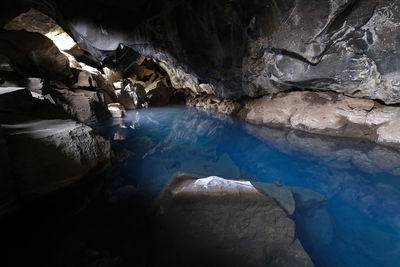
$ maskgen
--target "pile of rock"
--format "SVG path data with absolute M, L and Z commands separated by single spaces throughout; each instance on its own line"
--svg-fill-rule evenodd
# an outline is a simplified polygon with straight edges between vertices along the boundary
M 124 73 L 120 72 L 114 73 L 108 69 L 105 69 L 106 76 L 108 81 L 111 81 L 115 89 L 117 100 L 120 103 L 128 110 L 132 109 L 145 108 L 149 106 L 163 106 L 171 104 L 176 104 L 183 103 L 187 95 L 187 91 L 183 90 L 177 90 L 173 87 L 166 71 L 160 67 L 160 63 L 153 59 L 148 59 L 143 56 Z

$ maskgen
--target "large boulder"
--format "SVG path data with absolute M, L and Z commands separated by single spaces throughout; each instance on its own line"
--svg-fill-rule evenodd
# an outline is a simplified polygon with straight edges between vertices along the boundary
M 261 193 L 248 182 L 229 180 L 214 176 L 200 179 L 186 174 L 178 173 L 170 180 L 157 200 L 155 220 L 153 231 L 154 237 L 151 266 L 298 266 L 313 266 L 312 262 L 303 248 L 296 236 L 294 223 L 276 203 L 269 197 Z
M 51 40 L 39 33 L 28 32 L 23 30 L 21 31 L 6 31 L 2 30 L 0 33 L 0 50 L 2 54 L 7 55 L 16 71 L 23 76 L 44 78 L 58 80 L 68 79 L 68 78 L 72 77 L 68 58 L 59 50 Z
M 17 186 L 18 193 L 24 196 L 45 194 L 67 186 L 77 181 L 93 169 L 107 162 L 110 156 L 110 146 L 109 142 L 97 134 L 89 127 L 71 120 L 34 120 L 20 123 L 6 124 L 1 124 L 1 127 L 4 132 L 8 150 L 11 170 L 15 177 Z
M 104 101 L 101 93 L 97 91 L 93 91 L 78 89 L 73 90 L 63 89 L 56 89 L 51 91 L 51 94 L 55 102 L 63 108 L 73 118 L 81 122 L 90 124 L 95 123 L 110 117 L 110 112 L 109 114 L 108 108 Z

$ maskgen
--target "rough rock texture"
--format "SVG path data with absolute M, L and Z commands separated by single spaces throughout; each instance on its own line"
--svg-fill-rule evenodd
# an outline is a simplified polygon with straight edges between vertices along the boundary
M 256 190 L 249 182 L 226 180 L 215 176 L 199 179 L 185 174 L 177 173 L 166 186 L 157 201 L 154 230 L 155 247 L 153 251 L 151 266 L 165 265 L 170 266 L 314 266 L 296 237 L 294 223 L 272 199 Z
M 12 30 L 16 31 L 25 30 L 29 32 L 37 32 L 42 34 L 51 39 L 54 43 L 60 50 L 68 53 L 75 57 L 81 56 L 83 52 L 80 49 L 77 44 L 53 19 L 46 15 L 40 12 L 35 9 L 31 8 L 29 11 L 22 13 L 2 27 L 6 30 Z
M 67 56 L 61 53 L 51 40 L 39 33 L 35 33 L 24 31 L 8 31 L 0 30 L 0 54 L 6 55 L 9 59 L 13 67 L 18 74 L 24 77 L 36 77 L 60 80 L 67 79 L 72 77 Z
M 110 159 L 110 145 L 108 141 L 95 133 L 90 127 L 68 119 L 68 115 L 59 107 L 45 98 L 41 99 L 33 97 L 35 93 L 25 88 L 8 88 L 0 87 L 0 155 L 1 159 L 0 194 L 0 214 L 9 211 L 22 201 L 35 196 L 49 193 L 65 187 L 80 179 L 91 171 L 103 166 Z
M 142 85 L 140 84 L 130 84 L 130 83 L 126 85 L 126 86 L 119 90 L 116 90 L 117 99 L 125 108 L 130 110 L 133 109 L 141 108 L 146 102 L 146 93 Z M 168 98 L 165 100 L 168 101 Z
M 293 88 L 304 88 L 342 92 L 348 95 L 378 99 L 388 103 L 399 103 L 399 56 L 398 52 L 400 29 L 399 0 L 322 0 L 248 1 L 240 0 L 196 1 L 160 0 L 128 2 L 121 0 L 111 2 L 95 1 L 52 1 L 36 0 L 29 3 L 52 17 L 67 29 L 82 48 L 93 59 L 106 65 L 128 67 L 137 57 L 135 51 L 143 55 L 156 58 L 187 73 L 191 78 L 178 74 L 173 76 L 184 77 L 183 81 L 197 80 L 198 84 L 211 84 L 219 95 L 224 97 L 259 96 Z M 103 16 L 113 10 L 115 15 Z M 97 12 L 89 12 L 95 5 Z
M 186 105 L 190 107 L 195 107 L 201 109 L 212 111 L 217 111 L 217 112 L 229 115 L 233 115 L 237 113 L 240 109 L 242 105 L 237 102 L 226 100 L 221 99 L 214 95 L 202 95 L 204 96 L 192 97 L 188 97 L 186 100 Z
M 101 163 L 107 162 L 109 158 L 110 150 L 109 142 L 94 133 L 90 127 L 75 122 L 71 120 L 40 120 L 11 124 L 2 124 L 1 127 L 4 131 L 8 149 L 12 170 L 18 185 L 18 192 L 23 195 L 40 194 L 52 192 L 58 189 L 66 186 L 76 181 Z
M 64 89 L 60 89 L 58 90 L 52 90 L 51 94 L 55 102 L 63 108 L 73 118 L 81 122 L 90 124 L 98 122 L 110 116 L 107 106 L 104 102 L 103 97 L 101 93 L 96 91 L 91 91 L 79 89 L 72 90 Z
M 368 138 L 379 143 L 398 145 L 400 142 L 400 136 L 398 133 L 398 129 L 397 119 L 400 114 L 400 107 L 388 107 L 368 99 L 353 98 L 332 93 L 310 92 L 299 92 L 281 93 L 273 97 L 265 96 L 258 99 L 246 101 L 243 109 L 239 112 L 239 116 L 246 121 L 256 124 L 278 126 L 285 126 L 306 131 L 332 135 L 359 137 Z

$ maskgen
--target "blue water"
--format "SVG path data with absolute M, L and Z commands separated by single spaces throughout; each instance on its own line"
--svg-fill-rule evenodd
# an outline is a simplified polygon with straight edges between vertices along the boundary
M 290 130 L 253 126 L 234 118 L 216 114 L 211 114 L 182 107 L 170 108 L 155 108 L 129 112 L 124 119 L 114 120 L 101 125 L 101 131 L 109 136 L 115 146 L 117 155 L 125 155 L 126 160 L 119 163 L 114 167 L 110 190 L 116 192 L 133 185 L 150 201 L 155 198 L 172 175 L 179 171 L 207 176 L 214 175 L 232 179 L 241 179 L 273 183 L 278 182 L 285 185 L 305 187 L 323 195 L 326 199 L 325 203 L 297 210 L 293 217 L 295 221 L 299 238 L 316 266 L 400 266 L 400 175 L 400 155 L 394 150 L 376 145 L 364 140 L 326 137 Z

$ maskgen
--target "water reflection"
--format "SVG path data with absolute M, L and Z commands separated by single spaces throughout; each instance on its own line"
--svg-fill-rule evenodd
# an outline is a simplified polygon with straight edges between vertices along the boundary
M 131 152 L 128 159 L 115 168 L 115 188 L 133 185 L 151 199 L 156 197 L 164 185 L 174 173 L 180 171 L 207 176 L 214 175 L 232 179 L 242 179 L 273 183 L 277 182 L 293 187 L 305 188 L 322 195 L 327 200 L 314 205 L 303 207 L 297 207 L 294 216 L 301 241 L 317 266 L 396 266 L 400 260 L 400 176 L 400 154 L 395 150 L 377 145 L 365 140 L 345 138 L 335 138 L 308 134 L 292 130 L 262 127 L 246 124 L 230 117 L 183 108 L 158 108 L 131 112 L 122 120 L 103 125 L 102 130 L 119 146 Z M 303 196 L 313 195 L 308 193 Z

